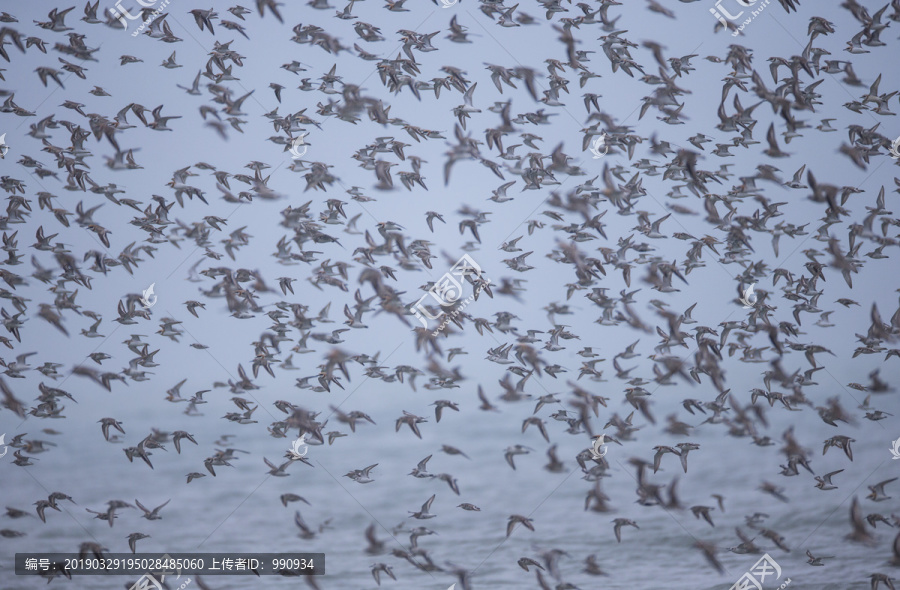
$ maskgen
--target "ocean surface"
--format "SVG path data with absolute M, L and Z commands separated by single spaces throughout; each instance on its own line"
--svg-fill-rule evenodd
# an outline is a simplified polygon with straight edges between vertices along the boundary
M 715 528 L 686 511 L 639 506 L 634 499 L 634 471 L 627 459 L 648 454 L 642 439 L 608 447 L 609 476 L 602 485 L 615 514 L 584 511 L 585 494 L 591 487 L 571 457 L 584 447 L 585 436 L 566 435 L 554 424 L 549 427 L 567 471 L 554 473 L 544 470 L 546 445 L 534 430 L 524 443 L 537 452 L 516 457 L 515 472 L 505 462 L 502 449 L 521 440 L 513 413 L 530 414 L 532 402 L 502 406 L 503 413 L 444 411 L 440 436 L 423 424 L 421 442 L 408 431 L 378 435 L 375 426 L 362 423 L 354 436 L 337 439 L 333 445 L 310 446 L 308 456 L 315 467 L 295 463 L 282 478 L 268 476 L 261 456 L 274 460 L 289 448 L 289 440 L 259 436 L 259 425 L 233 425 L 204 431 L 203 421 L 176 414 L 184 405 L 143 403 L 129 390 L 130 400 L 115 413 L 126 429 L 139 423 L 183 426 L 204 444 L 223 433 L 236 434 L 230 445 L 251 453 L 205 477 L 186 485 L 184 474 L 202 469 L 203 449 L 182 441 L 182 453 L 154 451 L 152 472 L 144 463 L 126 463 L 119 445 L 103 442 L 98 426 L 78 418 L 88 404 L 70 404 L 63 436 L 41 436 L 60 445 L 54 452 L 38 454 L 35 467 L 20 468 L 2 463 L 3 504 L 29 510 L 31 503 L 55 490 L 69 494 L 78 503 L 60 502 L 62 514 L 48 509 L 46 526 L 33 518 L 1 520 L 3 527 L 25 530 L 27 537 L 1 540 L 4 553 L 0 589 L 27 590 L 46 587 L 41 579 L 14 577 L 10 568 L 12 548 L 17 552 L 75 552 L 82 541 L 93 540 L 116 552 L 128 552 L 126 536 L 136 530 L 152 536 L 137 543 L 140 552 L 314 552 L 326 554 L 326 576 L 316 579 L 320 588 L 365 590 L 377 588 L 368 566 L 381 561 L 392 565 L 397 581 L 382 582 L 388 588 L 445 590 L 457 579 L 445 572 L 424 573 L 391 555 L 365 557 L 364 529 L 372 522 L 386 549 L 409 548 L 409 535 L 392 529 L 423 524 L 438 533 L 418 538 L 438 567 L 457 565 L 473 570 L 472 588 L 534 588 L 534 577 L 517 567 L 516 560 L 550 548 L 566 552 L 559 563 L 567 581 L 583 589 L 675 588 L 709 590 L 729 588 L 760 556 L 719 553 L 726 574 L 718 575 L 692 546 L 698 539 L 729 548 L 739 543 L 733 531 L 752 512 L 768 513 L 766 525 L 784 535 L 790 554 L 759 537 L 756 543 L 776 560 L 793 588 L 847 589 L 869 588 L 868 575 L 878 569 L 890 572 L 890 542 L 897 531 L 878 524 L 879 551 L 847 541 L 850 497 L 867 495 L 867 486 L 900 474 L 900 464 L 891 460 L 889 432 L 876 423 L 855 429 L 852 464 L 836 449 L 813 451 L 815 473 L 844 468 L 843 476 L 859 485 L 820 492 L 807 472 L 787 479 L 776 472 L 783 459 L 775 446 L 760 448 L 748 441 L 700 430 L 692 438 L 657 436 L 653 444 L 700 443 L 700 449 L 689 454 L 689 476 L 681 480 L 677 493 L 683 505 L 716 505 L 710 494 L 726 490 L 725 513 L 712 512 Z M 367 412 L 379 426 L 388 425 L 410 402 L 425 406 L 432 392 L 362 385 L 348 406 Z M 103 510 L 107 499 L 135 500 L 150 508 L 172 499 L 157 522 L 141 519 L 137 510 L 123 509 L 112 528 L 83 509 Z M 215 590 L 304 587 L 295 578 L 206 576 L 203 581 Z M 52 581 L 51 587 L 119 589 L 134 578 L 127 576 L 83 576 Z M 430 453 L 429 472 L 457 474 L 461 495 L 456 496 L 443 481 L 412 478 L 407 472 Z M 794 428 L 800 440 L 823 440 L 832 434 L 830 425 L 806 423 Z M 313 540 L 301 540 L 293 520 L 296 507 L 312 528 L 328 523 Z M 676 457 L 666 456 L 654 481 L 664 483 L 683 473 Z M 421 522 L 404 517 L 433 494 L 437 496 L 431 510 L 438 517 Z M 535 533 L 518 526 L 510 538 L 504 538 L 509 514 L 533 517 Z M 863 514 L 877 511 L 886 516 L 899 510 L 896 498 L 878 504 L 862 498 Z M 375 463 L 372 484 L 357 484 L 342 474 Z M 761 478 L 784 486 L 787 504 L 757 490 Z M 774 439 L 790 425 L 791 414 L 772 412 L 770 434 Z M 230 405 L 224 389 L 209 394 L 205 415 Z M 632 518 L 641 530 L 625 527 L 617 544 L 610 523 L 614 517 Z M 609 576 L 593 577 L 579 572 L 590 553 Z M 805 550 L 835 558 L 824 568 L 807 565 Z M 476 394 L 464 385 L 448 396 L 472 407 Z M 657 391 L 664 407 L 685 386 L 679 385 Z M 313 505 L 295 502 L 284 508 L 278 496 L 296 492 Z M 442 444 L 456 446 L 472 459 L 437 452 Z M 260 401 L 287 395 L 267 388 L 253 392 Z M 481 507 L 480 513 L 455 508 L 464 501 Z M 66 440 L 91 440 L 83 445 L 66 444 Z M 107 394 L 93 392 L 94 403 Z

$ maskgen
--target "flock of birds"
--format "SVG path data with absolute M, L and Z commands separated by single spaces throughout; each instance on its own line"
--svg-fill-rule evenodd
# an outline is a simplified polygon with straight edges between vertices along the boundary
M 26 468 L 40 476 L 39 454 L 64 452 L 54 442 L 27 437 L 37 421 L 49 437 L 61 434 L 65 407 L 87 386 L 121 394 L 129 383 L 165 379 L 152 373 L 160 349 L 181 347 L 188 321 L 254 320 L 262 331 L 236 376 L 192 392 L 170 382 L 163 401 L 179 405 L 188 420 L 221 421 L 244 436 L 263 436 L 257 397 L 265 379 L 298 371 L 294 390 L 273 403 L 270 437 L 336 446 L 360 428 L 391 428 L 338 401 L 363 379 L 430 395 L 435 417 L 404 411 L 392 425 L 400 437 L 440 430 L 442 417 L 486 412 L 506 426 L 513 407 L 529 407 L 521 426 L 522 440 L 501 452 L 512 471 L 544 442 L 550 474 L 577 470 L 589 484 L 583 508 L 597 519 L 597 536 L 616 544 L 641 535 L 640 519 L 622 517 L 603 489 L 606 477 L 631 477 L 591 450 L 598 436 L 634 470 L 635 500 L 649 512 L 686 510 L 713 528 L 726 510 L 726 494 L 682 505 L 675 488 L 694 460 L 712 461 L 716 450 L 691 440 L 699 431 L 740 438 L 760 447 L 776 446 L 786 464 L 756 484 L 766 501 L 789 502 L 778 477 L 807 477 L 813 494 L 857 485 L 815 468 L 814 458 L 834 447 L 851 464 L 860 421 L 891 421 L 894 386 L 876 370 L 845 386 L 866 395 L 858 408 L 816 381 L 830 348 L 807 336 L 811 325 L 856 337 L 854 357 L 882 358 L 889 372 L 900 357 L 900 310 L 880 310 L 867 293 L 835 299 L 826 288 L 873 268 L 866 280 L 891 289 L 890 254 L 898 244 L 897 188 L 830 184 L 827 166 L 785 172 L 776 167 L 795 137 L 844 137 L 833 153 L 867 173 L 900 163 L 891 117 L 900 106 L 896 76 L 862 80 L 853 69 L 868 54 L 888 69 L 891 39 L 900 25 L 900 0 L 872 11 L 855 0 L 842 2 L 840 25 L 813 15 L 801 53 L 769 59 L 765 69 L 737 36 L 722 55 L 672 54 L 662 42 L 642 38 L 638 7 L 610 0 L 576 3 L 552 0 L 512 4 L 497 0 L 412 5 L 390 0 L 376 13 L 374 0 L 351 0 L 342 9 L 314 0 L 301 7 L 259 0 L 253 10 L 237 6 L 187 10 L 184 4 L 104 7 L 97 2 L 58 8 L 35 22 L 0 13 L 0 56 L 4 61 L 0 130 L 6 130 L 0 184 L 9 202 L 0 224 L 6 260 L 0 263 L 2 343 L 16 360 L 2 359 L 2 417 L 21 419 L 5 443 L 14 450 L 0 469 Z M 373 580 L 384 587 L 415 570 L 447 573 L 461 590 L 477 587 L 478 573 L 428 549 L 433 502 L 441 492 L 458 496 L 460 514 L 502 510 L 465 496 L 465 477 L 428 472 L 429 454 L 408 475 L 441 485 L 388 539 L 373 522 L 364 532 Z M 150 158 L 140 163 L 134 138 L 143 128 L 179 136 L 185 120 L 198 115 L 210 134 L 231 142 L 259 123 L 275 128 L 269 141 L 283 149 L 284 168 L 253 159 L 240 171 L 186 158 L 165 186 L 126 185 L 129 171 L 154 166 Z M 123 447 L 125 461 L 152 468 L 169 446 L 197 445 L 211 454 L 184 477 L 190 486 L 205 484 L 248 452 L 233 447 L 234 434 L 207 441 L 187 430 L 138 432 L 116 417 L 98 415 L 97 438 Z M 134 276 L 147 258 L 179 260 L 190 247 L 202 253 L 186 277 L 201 286 L 180 317 L 159 317 L 144 293 L 127 294 L 112 309 L 90 309 L 92 293 L 125 274 Z M 900 565 L 900 534 L 887 552 L 876 530 L 900 526 L 900 517 L 882 508 L 900 488 L 892 476 L 851 499 L 849 539 L 894 562 L 871 571 L 871 588 L 894 588 L 891 568 Z M 174 44 L 166 61 L 173 95 L 199 105 L 195 111 L 139 102 L 104 90 L 101 68 L 154 68 L 139 53 L 149 42 Z M 491 63 L 454 66 L 453 46 L 486 42 L 463 24 L 469 19 L 522 34 L 551 26 L 559 42 L 539 65 L 484 52 Z M 690 286 L 691 272 L 714 264 L 733 269 L 739 314 L 708 326 L 665 300 Z M 491 268 L 467 277 L 477 303 L 424 301 L 432 323 L 421 327 L 412 307 L 436 283 L 419 277 L 446 271 L 466 252 L 485 261 L 496 241 L 512 277 Z M 574 590 L 573 575 L 611 576 L 611 566 L 593 551 L 579 567 L 566 551 L 542 549 L 517 561 L 526 574 L 514 586 Z M 722 574 L 721 553 L 780 556 L 792 549 L 767 514 L 753 511 L 736 530 L 734 547 L 696 539 L 696 555 Z M 243 48 L 262 33 L 288 37 L 323 68 L 296 61 L 272 67 L 269 90 L 242 88 Z M 722 78 L 716 125 L 680 143 L 663 139 L 669 127 L 686 124 L 685 104 L 700 99 L 691 74 L 700 67 Z M 409 334 L 420 360 L 393 366 L 355 338 L 377 320 Z M 48 323 L 72 345 L 91 352 L 72 368 L 20 345 L 36 319 Z M 441 195 L 471 163 L 484 165 L 498 180 L 485 211 Z M 8 549 L 34 515 L 43 523 L 76 500 L 55 491 L 28 510 L 8 505 L 0 535 Z M 401 186 L 429 207 L 415 227 L 368 215 L 367 204 L 394 199 Z M 793 429 L 766 435 L 771 414 L 789 411 L 836 428 L 826 441 L 798 439 Z M 382 134 L 337 162 L 317 161 L 314 141 L 373 129 Z M 273 201 L 285 204 L 266 236 L 256 237 L 226 212 Z M 165 507 L 115 499 L 89 514 L 113 527 L 124 510 L 136 510 L 150 523 L 165 518 Z M 551 141 L 558 117 L 583 109 L 580 154 Z M 507 238 L 490 229 L 510 201 L 528 199 L 534 214 Z M 28 76 L 16 62 L 39 51 L 38 81 L 63 100 L 22 99 Z M 653 392 L 666 385 L 692 392 L 658 430 Z M 632 120 L 612 111 L 617 85 L 642 83 L 648 89 Z M 274 478 L 295 475 L 311 458 L 287 451 L 283 460 L 256 457 Z M 133 53 L 117 57 L 97 41 L 142 24 Z M 435 13 L 428 32 L 390 28 L 397 12 Z M 513 311 L 530 306 L 549 293 L 546 325 L 526 325 Z M 739 362 L 764 366 L 755 383 L 728 383 L 725 369 Z M 543 285 L 538 276 L 541 255 L 567 271 L 570 283 Z M 830 322 L 836 308 L 868 308 L 866 325 L 847 327 Z M 381 485 L 377 463 L 348 470 L 349 485 Z M 480 355 L 499 367 L 499 378 L 467 374 L 464 360 Z M 533 515 L 509 514 L 504 538 L 536 530 Z M 797 267 L 771 266 L 788 240 L 805 258 Z M 411 96 L 429 110 L 400 115 L 390 103 L 399 95 Z M 643 184 L 653 176 L 668 186 L 663 213 Z M 585 443 L 576 457 L 561 456 L 556 441 L 568 433 Z M 250 241 L 269 241 L 274 263 L 245 256 Z M 97 248 L 76 252 L 67 236 L 83 229 L 94 236 Z M 617 346 L 603 335 L 615 325 L 637 333 L 628 346 Z M 374 89 L 341 73 L 370 61 Z M 224 416 L 205 414 L 202 407 L 218 395 L 234 404 Z M 156 337 L 133 334 L 119 347 L 106 336 L 117 329 L 145 332 L 157 325 Z M 676 18 L 680 8 L 646 0 L 653 18 Z M 344 186 L 350 166 L 365 170 L 372 186 Z M 300 538 L 312 540 L 328 525 L 311 526 L 295 511 Z M 728 158 L 757 163 L 752 174 L 735 178 Z M 837 28 L 850 35 L 844 57 L 830 52 Z M 797 20 L 798 0 L 779 0 L 781 19 Z M 738 30 L 736 23 L 709 19 L 710 36 Z M 330 299 L 320 312 L 301 302 L 315 290 Z M 829 566 L 837 558 L 806 551 L 809 566 Z M 111 549 L 88 539 L 77 551 L 100 556 Z M 132 554 L 149 535 L 136 530 L 124 537 Z M 486 298 L 513 309 L 482 318 Z M 207 56 L 181 46 L 176 32 L 209 49 Z M 675 445 L 655 444 L 652 430 L 684 439 Z M 840 117 L 820 118 L 821 105 L 836 106 L 845 99 Z M 250 115 L 265 91 L 277 108 Z M 443 162 L 425 160 L 433 145 L 447 146 Z M 303 176 L 298 189 L 278 188 L 291 172 Z M 649 138 L 636 131 L 653 113 L 657 119 Z M 820 217 L 786 215 L 799 202 Z M 286 493 L 280 504 L 310 503 L 299 494 Z M 439 452 L 469 459 L 464 451 L 444 443 Z M 566 392 L 552 393 L 536 382 L 549 378 Z M 72 574 L 57 569 L 42 575 L 56 583 Z M 124 224 L 108 213 L 110 205 L 132 216 Z M 307 575 L 310 588 L 340 587 Z M 550 236 L 556 246 L 538 254 L 541 236 Z M 305 20 L 286 33 L 288 12 Z M 37 241 L 19 248 L 28 226 Z M 36 396 L 16 382 L 38 382 Z M 427 54 L 440 50 L 441 68 Z M 690 233 L 681 221 L 706 230 Z

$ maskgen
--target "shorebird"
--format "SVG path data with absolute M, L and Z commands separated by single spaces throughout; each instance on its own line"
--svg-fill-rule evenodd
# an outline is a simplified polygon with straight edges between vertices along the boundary
M 277 477 L 285 477 L 289 475 L 285 470 L 293 461 L 289 460 L 279 466 L 273 464 L 264 457 L 264 463 L 270 468 L 269 475 Z
M 535 530 L 532 519 L 519 515 L 510 515 L 506 530 L 506 537 L 509 537 L 518 525 L 521 525 L 533 532 Z
M 432 457 L 432 455 L 428 455 L 427 457 L 420 461 L 417 465 L 409 474 L 417 478 L 434 478 L 435 475 L 427 473 L 427 463 Z
M 410 413 L 403 411 L 403 415 L 396 420 L 396 426 L 395 431 L 399 431 L 402 425 L 406 424 L 420 440 L 422 437 L 417 424 L 427 422 L 427 418 L 420 417 Z
M 379 464 L 374 464 L 360 470 L 353 470 L 344 475 L 350 478 L 358 483 L 364 484 L 373 482 L 375 480 L 369 476 L 372 469 Z
M 518 444 L 511 447 L 507 448 L 504 454 L 505 458 L 507 462 L 512 468 L 514 471 L 516 468 L 514 462 L 514 456 L 524 454 L 528 454 L 534 450 Z
M 833 476 L 844 471 L 842 469 L 820 476 L 814 476 L 817 483 L 815 487 L 821 490 L 830 490 L 837 489 L 837 486 L 833 485 L 831 481 L 832 476 Z
M 640 527 L 632 520 L 624 518 L 617 518 L 612 521 L 614 524 L 614 532 L 617 542 L 621 542 L 621 530 L 623 526 L 631 526 L 639 529 Z
M 886 495 L 884 488 L 884 486 L 897 480 L 899 478 L 891 478 L 891 479 L 883 481 L 872 486 L 868 486 L 871 493 L 866 497 L 875 502 L 888 500 L 892 497 Z
M 702 518 L 713 527 L 715 526 L 709 513 L 714 508 L 706 506 L 694 506 L 690 508 L 691 511 L 697 519 Z
M 828 559 L 833 559 L 833 556 L 824 556 L 816 557 L 807 549 L 806 554 L 808 558 L 808 564 L 815 566 L 822 566 L 826 565 L 821 560 Z
M 436 517 L 436 515 L 429 512 L 436 495 L 432 495 L 422 506 L 420 511 L 414 512 L 410 512 L 412 518 L 421 519 L 428 519 Z
M 120 422 L 113 418 L 103 418 L 99 421 L 102 425 L 101 428 L 105 440 L 109 441 L 109 429 L 113 428 L 120 432 L 120 433 L 125 434 L 125 432 Z
M 390 577 L 391 579 L 395 580 L 397 579 L 393 572 L 391 567 L 386 564 L 382 563 L 378 563 L 371 566 L 371 571 L 374 578 L 379 587 L 381 583 L 380 574 L 383 573 Z
M 149 538 L 151 536 L 138 532 L 132 533 L 128 536 L 129 547 L 134 555 L 136 552 L 136 545 L 137 541 L 145 538 Z
M 134 501 L 137 507 L 145 513 L 142 516 L 148 520 L 159 520 L 162 518 L 159 514 L 159 511 L 168 504 L 172 500 L 168 500 L 162 504 L 158 506 L 152 510 L 149 510 L 145 507 L 137 500 Z

